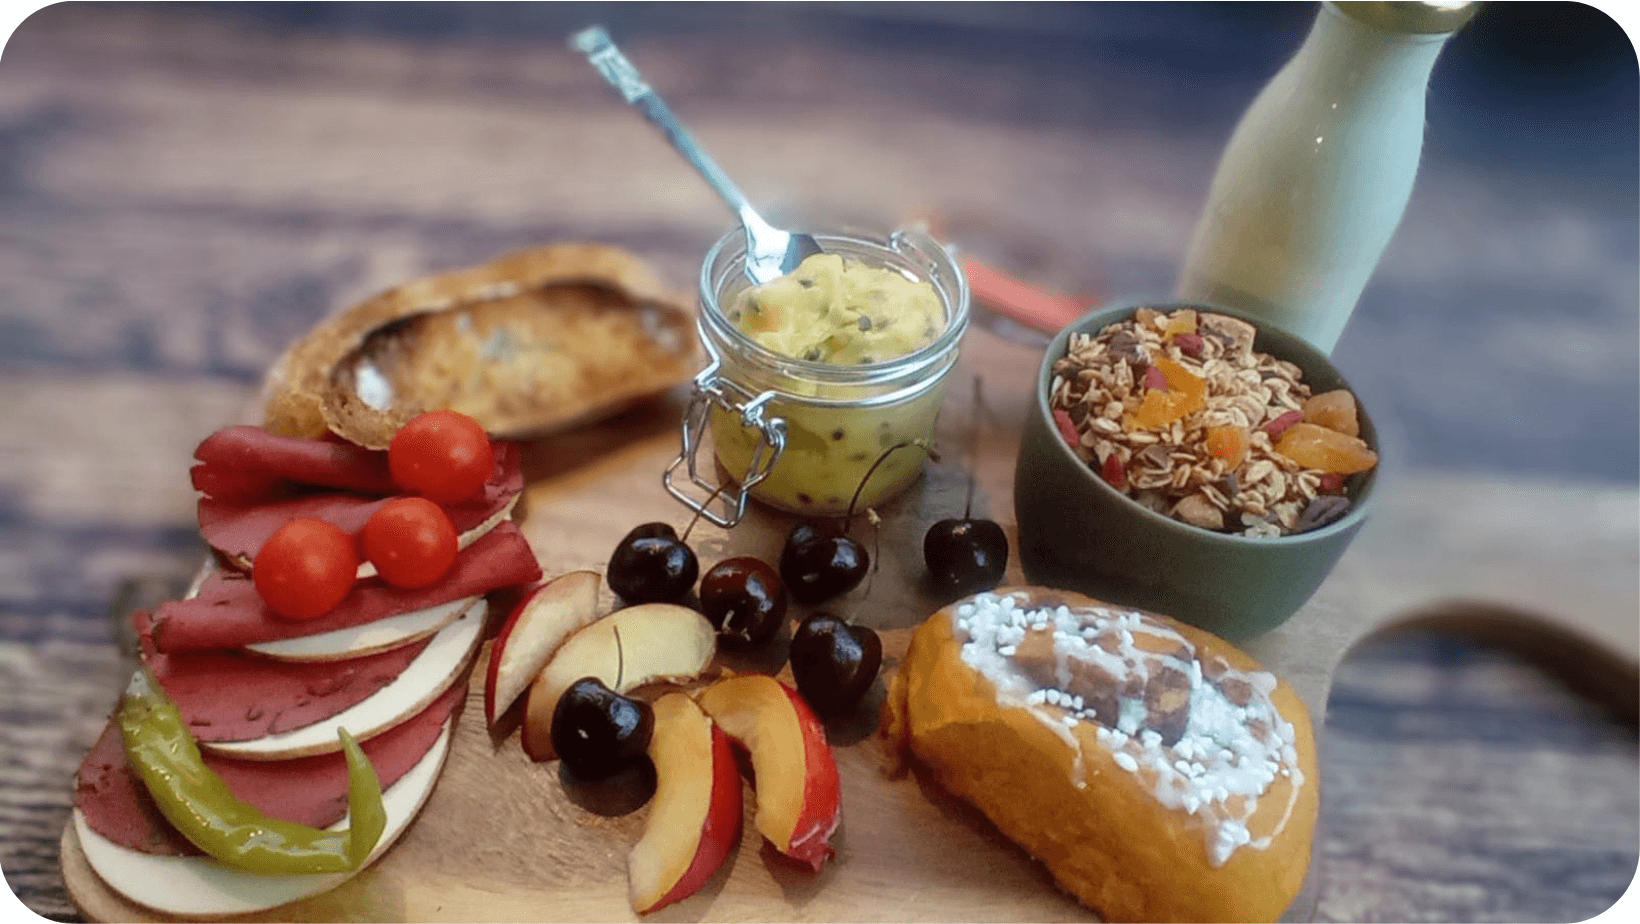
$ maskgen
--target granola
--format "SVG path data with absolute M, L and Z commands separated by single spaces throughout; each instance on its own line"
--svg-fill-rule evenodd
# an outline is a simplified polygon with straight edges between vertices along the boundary
M 1065 355 L 1054 364 L 1050 405 L 1061 432 L 1080 458 L 1114 486 L 1148 508 L 1203 528 L 1255 537 L 1281 536 L 1317 528 L 1341 518 L 1349 509 L 1345 476 L 1375 467 L 1377 456 L 1359 437 L 1354 397 L 1345 389 L 1314 395 L 1297 365 L 1253 350 L 1255 327 L 1231 316 L 1187 309 L 1166 312 L 1142 306 L 1130 318 L 1107 326 L 1096 335 L 1073 333 Z

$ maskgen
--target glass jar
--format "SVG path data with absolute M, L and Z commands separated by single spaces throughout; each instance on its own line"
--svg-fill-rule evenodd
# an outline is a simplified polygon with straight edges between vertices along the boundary
M 720 526 L 731 527 L 744 516 L 748 496 L 785 511 L 817 516 L 841 516 L 859 489 L 858 511 L 897 495 L 916 480 L 930 445 L 948 374 L 954 366 L 969 317 L 969 289 L 957 261 L 947 249 L 921 230 L 901 229 L 884 236 L 855 232 L 814 234 L 824 251 L 897 271 L 932 285 L 945 309 L 945 327 L 932 343 L 907 355 L 877 363 L 841 365 L 784 356 L 754 341 L 724 314 L 750 283 L 744 272 L 745 236 L 738 228 L 720 239 L 707 254 L 701 271 L 697 328 L 710 362 L 694 379 L 694 392 L 682 425 L 682 451 L 664 473 L 665 488 L 675 497 Z M 698 458 L 708 426 L 718 462 L 737 485 L 720 487 L 705 478 Z M 692 484 L 708 494 L 698 497 L 686 492 L 675 476 L 684 467 Z M 871 471 L 885 451 L 899 443 L 914 443 L 888 455 Z

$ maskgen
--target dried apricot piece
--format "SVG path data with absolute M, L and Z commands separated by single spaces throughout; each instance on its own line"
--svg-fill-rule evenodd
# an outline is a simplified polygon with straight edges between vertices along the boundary
M 1250 447 L 1251 439 L 1250 433 L 1244 428 L 1231 425 L 1206 428 L 1204 439 L 1205 449 L 1210 456 L 1224 460 L 1227 469 L 1232 470 L 1239 466 L 1245 459 Z
M 1352 437 L 1360 436 L 1356 402 L 1352 394 L 1347 389 L 1337 389 L 1317 394 L 1306 400 L 1302 406 L 1303 420 Z
M 1168 316 L 1162 332 L 1164 338 L 1171 338 L 1180 334 L 1195 334 L 1198 328 L 1198 316 L 1196 311 L 1192 309 L 1181 309 Z
M 1184 366 L 1170 359 L 1158 358 L 1155 363 L 1163 372 L 1167 380 L 1170 390 L 1176 390 L 1184 394 L 1194 402 L 1191 411 L 1199 409 L 1205 402 L 1207 388 L 1205 379 L 1196 375 Z
M 1275 451 L 1310 469 L 1341 474 L 1350 474 L 1374 468 L 1378 455 L 1368 448 L 1364 441 L 1311 423 L 1300 422 L 1289 427 L 1275 444 Z
M 1126 429 L 1156 429 L 1181 419 L 1205 405 L 1206 382 L 1178 363 L 1166 358 L 1157 358 L 1151 367 L 1162 372 L 1167 388 L 1147 390 L 1139 407 L 1125 422 Z

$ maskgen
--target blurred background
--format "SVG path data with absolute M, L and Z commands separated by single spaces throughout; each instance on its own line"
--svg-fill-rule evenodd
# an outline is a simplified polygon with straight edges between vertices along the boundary
M 448 267 L 549 236 L 582 234 L 696 254 L 728 218 L 702 185 L 563 50 L 562 36 L 593 21 L 606 24 L 745 187 L 774 212 L 811 220 L 818 206 L 869 219 L 933 216 L 974 251 L 1041 284 L 1112 296 L 1168 293 L 1219 150 L 1249 100 L 1301 42 L 1315 13 L 1309 4 L 936 3 L 778 4 L 201 4 L 171 9 L 115 4 L 49 7 L 24 24 L 7 47 L 0 78 L 9 86 L 0 188 L 18 221 L 32 198 L 71 198 L 87 231 L 115 215 L 143 220 L 152 239 L 197 220 L 224 220 L 223 208 L 273 211 L 318 233 L 414 234 L 427 243 L 424 261 Z M 1407 216 L 1336 354 L 1402 433 L 1408 464 L 1633 482 L 1640 474 L 1636 288 L 1636 55 L 1622 28 L 1597 8 L 1565 2 L 1491 5 L 1449 43 L 1430 83 L 1425 161 Z M 76 293 L 97 333 L 37 318 L 13 278 L 0 354 L 6 364 L 184 362 L 203 374 L 255 379 L 276 347 L 328 308 L 310 279 L 263 280 L 254 295 L 257 342 L 185 356 L 144 341 L 142 292 Z M 633 184 L 674 209 L 676 223 L 630 227 L 598 202 L 604 178 L 566 170 L 586 151 L 629 157 Z M 235 149 L 240 121 L 259 118 L 278 144 L 310 146 L 315 158 L 269 202 L 231 184 L 284 152 Z M 435 161 L 460 145 L 438 131 L 487 132 L 461 186 L 394 188 L 416 162 Z M 204 139 L 158 123 L 121 135 L 118 108 L 139 104 L 147 109 L 221 107 L 220 134 Z M 143 99 L 115 79 L 140 53 L 158 56 L 187 93 Z M 829 170 L 824 158 L 792 156 L 820 142 L 850 145 L 879 167 L 875 183 Z M 1043 139 L 1025 156 L 1001 160 L 966 127 L 1005 126 Z M 272 80 L 310 87 L 315 105 L 301 112 L 255 92 Z M 420 98 L 389 126 L 349 115 L 382 98 Z M 108 188 L 115 160 L 154 173 L 144 188 Z M 547 107 L 569 103 L 587 108 L 580 124 L 548 122 Z M 46 95 L 20 96 L 23 76 L 57 83 Z M 294 307 L 270 317 L 264 299 L 289 299 Z M 142 43 L 112 41 L 111 29 L 135 30 Z M 801 107 L 806 125 L 781 118 Z M 140 210 L 165 198 L 161 215 Z
M 134 575 L 185 576 L 199 556 L 187 485 L 176 474 L 201 421 L 236 418 L 275 355 L 323 315 L 400 280 L 556 238 L 604 239 L 642 253 L 681 289 L 731 219 L 703 183 L 563 45 L 572 30 L 601 22 L 753 199 L 777 222 L 928 220 L 963 249 L 1040 286 L 1097 297 L 1168 295 L 1220 150 L 1248 102 L 1301 43 L 1318 9 L 1310 3 L 270 3 L 66 4 L 44 8 L 19 25 L 0 55 L 0 487 L 0 684 L 15 690 L 0 716 L 0 869 L 29 907 L 58 920 L 75 918 L 54 870 L 70 777 L 120 685 L 105 613 Z M 1406 217 L 1335 352 L 1404 470 L 1632 495 L 1640 481 L 1640 77 L 1633 42 L 1603 10 L 1576 3 L 1491 3 L 1447 45 L 1430 82 L 1424 162 Z M 1366 645 L 1340 674 L 1327 717 L 1327 835 L 1320 917 L 1332 920 L 1579 920 L 1606 910 L 1632 882 L 1640 843 L 1640 786 L 1632 712 L 1577 695 L 1518 651 L 1426 632 Z M 1466 791 L 1467 769 L 1514 762 L 1523 788 L 1486 803 Z M 1584 794 L 1531 816 L 1534 787 Z M 1612 549 L 1615 582 L 1635 582 L 1630 545 Z M 86 493 L 88 479 L 134 490 Z M 1542 526 L 1498 512 L 1510 530 Z

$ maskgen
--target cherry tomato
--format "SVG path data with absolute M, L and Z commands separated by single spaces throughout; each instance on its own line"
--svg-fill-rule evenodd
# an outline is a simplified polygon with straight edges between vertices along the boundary
M 268 607 L 278 614 L 289 618 L 304 619 L 320 616 L 335 608 L 347 595 L 353 586 L 360 562 L 356 541 L 352 535 L 325 521 L 314 519 L 298 519 L 285 524 L 263 546 L 254 558 L 252 574 L 254 586 Z
M 494 469 L 494 454 L 487 433 L 472 417 L 450 410 L 437 410 L 420 414 L 400 429 L 391 442 L 389 449 L 389 467 L 395 481 L 407 491 L 419 494 L 439 504 L 447 504 L 469 499 L 480 492 Z
M 458 538 L 450 517 L 436 504 L 422 497 L 403 497 L 392 501 L 375 513 L 362 528 L 358 538 L 365 558 L 373 564 L 384 581 L 396 587 L 417 588 L 434 584 L 450 570 L 458 551 Z

